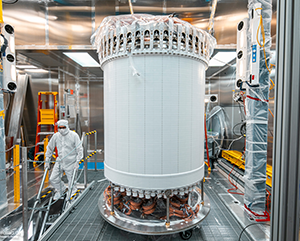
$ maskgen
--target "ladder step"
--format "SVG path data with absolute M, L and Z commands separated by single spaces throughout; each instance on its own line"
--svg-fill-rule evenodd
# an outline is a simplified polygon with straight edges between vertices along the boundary
M 44 152 L 38 152 L 34 155 L 44 155 Z
M 49 135 L 54 134 L 54 132 L 39 132 L 38 135 Z
M 39 142 L 37 143 L 35 144 L 37 145 L 44 145 L 44 142 Z

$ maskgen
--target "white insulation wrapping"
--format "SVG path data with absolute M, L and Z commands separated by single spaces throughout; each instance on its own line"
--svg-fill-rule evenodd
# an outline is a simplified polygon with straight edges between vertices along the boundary
M 272 4 L 272 0 L 249 0 L 249 16 L 252 16 L 251 10 L 256 3 L 261 3 L 261 13 L 263 22 L 265 42 L 263 42 L 263 36 L 260 37 L 262 47 L 260 49 L 259 82 L 259 87 L 252 87 L 251 85 L 247 86 L 246 111 L 246 118 L 247 122 L 246 131 L 246 152 L 245 173 L 244 177 L 245 183 L 245 192 L 244 201 L 246 206 L 253 211 L 260 213 L 265 212 L 265 203 L 266 175 L 267 153 L 267 142 L 269 97 L 269 71 L 266 64 L 269 65 L 270 56 L 271 36 L 270 32 L 271 30 Z M 264 49 L 266 54 L 264 57 Z M 262 34 L 263 30 L 259 32 Z
M 216 40 L 209 35 L 176 18 L 169 18 L 165 16 L 158 17 L 149 15 L 132 15 L 121 17 L 109 17 L 105 19 L 92 39 L 97 47 L 101 66 L 104 71 L 104 109 L 105 143 L 105 176 L 115 184 L 128 188 L 153 191 L 158 190 L 188 188 L 202 180 L 204 173 L 204 113 L 205 71 Z M 163 39 L 164 34 L 169 37 L 175 34 L 179 38 L 175 48 Z M 131 48 L 126 50 L 120 47 L 121 43 L 126 46 L 129 38 L 124 40 L 120 35 L 129 36 L 129 32 L 134 35 L 131 40 Z M 106 46 L 109 41 L 107 36 L 111 33 L 111 39 L 116 39 L 116 51 L 112 50 L 114 45 Z M 185 39 L 181 41 L 182 33 L 189 33 L 191 42 L 190 48 Z M 201 50 L 200 33 L 203 38 L 203 53 Z M 199 45 L 200 49 L 196 50 L 196 36 Z M 137 38 L 138 32 L 142 35 L 141 39 Z M 175 23 L 177 31 L 173 32 Z M 150 36 L 146 38 L 148 29 Z M 173 24 L 172 31 L 168 28 Z M 155 44 L 160 47 L 154 48 Z

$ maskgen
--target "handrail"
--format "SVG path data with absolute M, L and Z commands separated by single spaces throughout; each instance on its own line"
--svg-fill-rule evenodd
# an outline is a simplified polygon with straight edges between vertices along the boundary
M 36 200 L 32 209 L 32 210 L 29 220 L 28 224 L 29 222 L 29 225 L 33 217 L 35 208 L 36 208 L 36 205 L 41 201 L 40 196 L 41 198 L 41 193 L 43 188 L 46 177 L 49 170 L 49 169 L 47 166 L 44 172 L 42 181 L 38 192 Z
M 84 169 L 84 174 L 85 188 L 87 185 L 87 160 L 91 158 L 93 156 L 97 154 L 96 150 L 87 156 L 87 136 L 90 135 L 95 134 L 95 138 L 96 136 L 97 138 L 97 131 L 95 130 L 87 133 L 83 133 L 82 137 L 82 141 L 84 144 L 84 156 L 85 157 L 80 160 L 79 165 L 83 163 L 85 164 Z M 32 221 L 35 211 L 37 204 L 41 202 L 41 195 L 44 185 L 49 169 L 49 167 L 46 167 L 44 172 L 42 181 L 40 185 L 36 200 L 32 209 L 29 220 L 28 225 Z M 77 180 L 76 179 L 77 169 L 74 169 L 72 178 L 71 182 L 71 186 L 70 186 L 64 203 L 63 209 L 64 211 L 71 202 L 72 198 L 72 195 L 71 197 L 73 187 L 75 184 Z M 42 224 L 42 230 L 41 228 L 39 235 L 39 239 L 43 234 L 43 233 L 47 219 L 50 208 L 53 203 L 53 195 L 50 199 L 50 200 L 46 209 L 46 213 Z M 95 164 L 96 166 L 96 161 Z M 96 142 L 96 138 L 95 139 Z

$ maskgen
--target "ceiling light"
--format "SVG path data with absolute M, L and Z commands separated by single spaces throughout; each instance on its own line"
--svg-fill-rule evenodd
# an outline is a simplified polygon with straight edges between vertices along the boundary
M 40 69 L 24 69 L 25 72 L 38 73 L 48 73 L 49 71 L 48 70 Z
M 19 69 L 37 69 L 37 67 L 33 65 L 17 65 L 15 66 Z
M 70 58 L 77 63 L 83 67 L 100 67 L 99 63 L 92 58 L 88 53 L 84 52 L 63 52 L 63 54 Z
M 235 58 L 236 58 L 236 52 L 218 52 L 209 62 L 209 67 L 219 67 L 223 66 L 228 63 Z

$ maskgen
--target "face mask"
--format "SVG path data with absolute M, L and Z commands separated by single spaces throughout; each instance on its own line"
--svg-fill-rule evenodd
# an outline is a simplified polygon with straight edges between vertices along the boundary
M 58 129 L 58 132 L 62 135 L 66 135 L 68 133 L 68 129 L 66 128 L 64 129 Z

